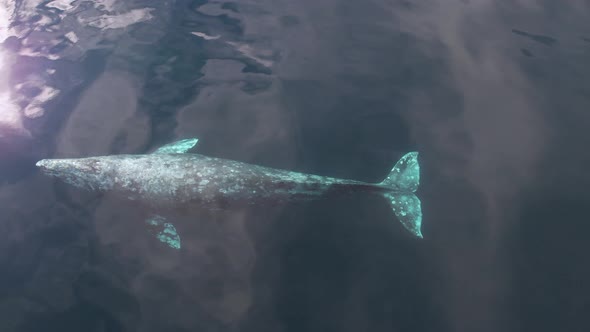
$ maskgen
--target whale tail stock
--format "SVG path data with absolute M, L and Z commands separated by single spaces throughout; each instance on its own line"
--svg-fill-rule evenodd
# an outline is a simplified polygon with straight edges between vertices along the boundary
M 410 152 L 405 155 L 397 162 L 388 175 L 379 185 L 390 190 L 382 194 L 390 203 L 395 214 L 405 228 L 417 237 L 422 238 L 421 228 L 422 218 L 421 203 L 419 199 L 415 194 L 416 190 L 418 189 L 420 177 L 420 170 L 418 160 L 418 152 Z

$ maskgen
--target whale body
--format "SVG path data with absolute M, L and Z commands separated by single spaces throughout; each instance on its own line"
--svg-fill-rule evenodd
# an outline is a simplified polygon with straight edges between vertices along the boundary
M 389 201 L 395 214 L 406 229 L 417 237 L 422 238 L 421 227 L 422 216 L 420 200 L 415 194 L 419 184 L 420 174 L 417 151 L 408 153 L 399 160 L 385 179 L 378 184 L 316 175 L 260 166 L 232 160 L 211 157 L 187 152 L 197 144 L 198 138 L 182 140 L 163 146 L 150 154 L 128 155 L 113 155 L 72 159 L 43 159 L 36 164 L 44 174 L 56 177 L 76 187 L 94 191 L 118 193 L 129 199 L 142 201 L 154 207 L 173 207 L 182 204 L 199 204 L 212 207 L 226 206 L 234 203 L 251 204 L 271 204 L 275 202 L 315 199 L 329 191 L 344 192 L 370 192 L 382 195 Z M 149 225 L 161 227 L 157 238 L 175 249 L 180 249 L 180 238 L 173 225 L 160 216 L 155 216 L 147 221 Z

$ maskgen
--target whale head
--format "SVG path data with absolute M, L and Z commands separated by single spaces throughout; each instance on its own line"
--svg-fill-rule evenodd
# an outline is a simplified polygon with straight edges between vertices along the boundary
M 43 159 L 36 163 L 36 166 L 45 174 L 59 179 L 69 184 L 79 188 L 93 190 L 111 190 L 114 184 L 113 180 L 114 176 L 112 166 L 99 158 L 81 158 L 79 159 Z

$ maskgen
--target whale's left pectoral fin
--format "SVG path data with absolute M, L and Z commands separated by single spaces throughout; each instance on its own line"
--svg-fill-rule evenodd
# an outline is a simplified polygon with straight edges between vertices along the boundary
M 172 223 L 166 222 L 166 220 L 163 216 L 155 215 L 146 220 L 146 222 L 150 227 L 149 231 L 161 242 L 165 244 L 171 248 L 179 250 L 181 247 L 181 242 L 180 237 L 176 229 Z
M 195 147 L 198 142 L 198 138 L 192 138 L 188 139 L 185 139 L 164 145 L 159 148 L 152 153 L 156 154 L 168 154 L 187 153 L 191 149 Z

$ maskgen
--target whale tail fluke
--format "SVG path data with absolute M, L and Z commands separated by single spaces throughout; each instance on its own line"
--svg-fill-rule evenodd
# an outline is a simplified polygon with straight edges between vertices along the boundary
M 416 190 L 418 189 L 420 177 L 420 170 L 418 160 L 418 152 L 410 152 L 405 155 L 397 162 L 388 175 L 379 185 L 392 191 L 383 193 L 385 198 L 389 201 L 395 214 L 405 228 L 417 237 L 422 238 L 421 228 L 422 218 L 421 203 L 419 199 L 415 194 Z

